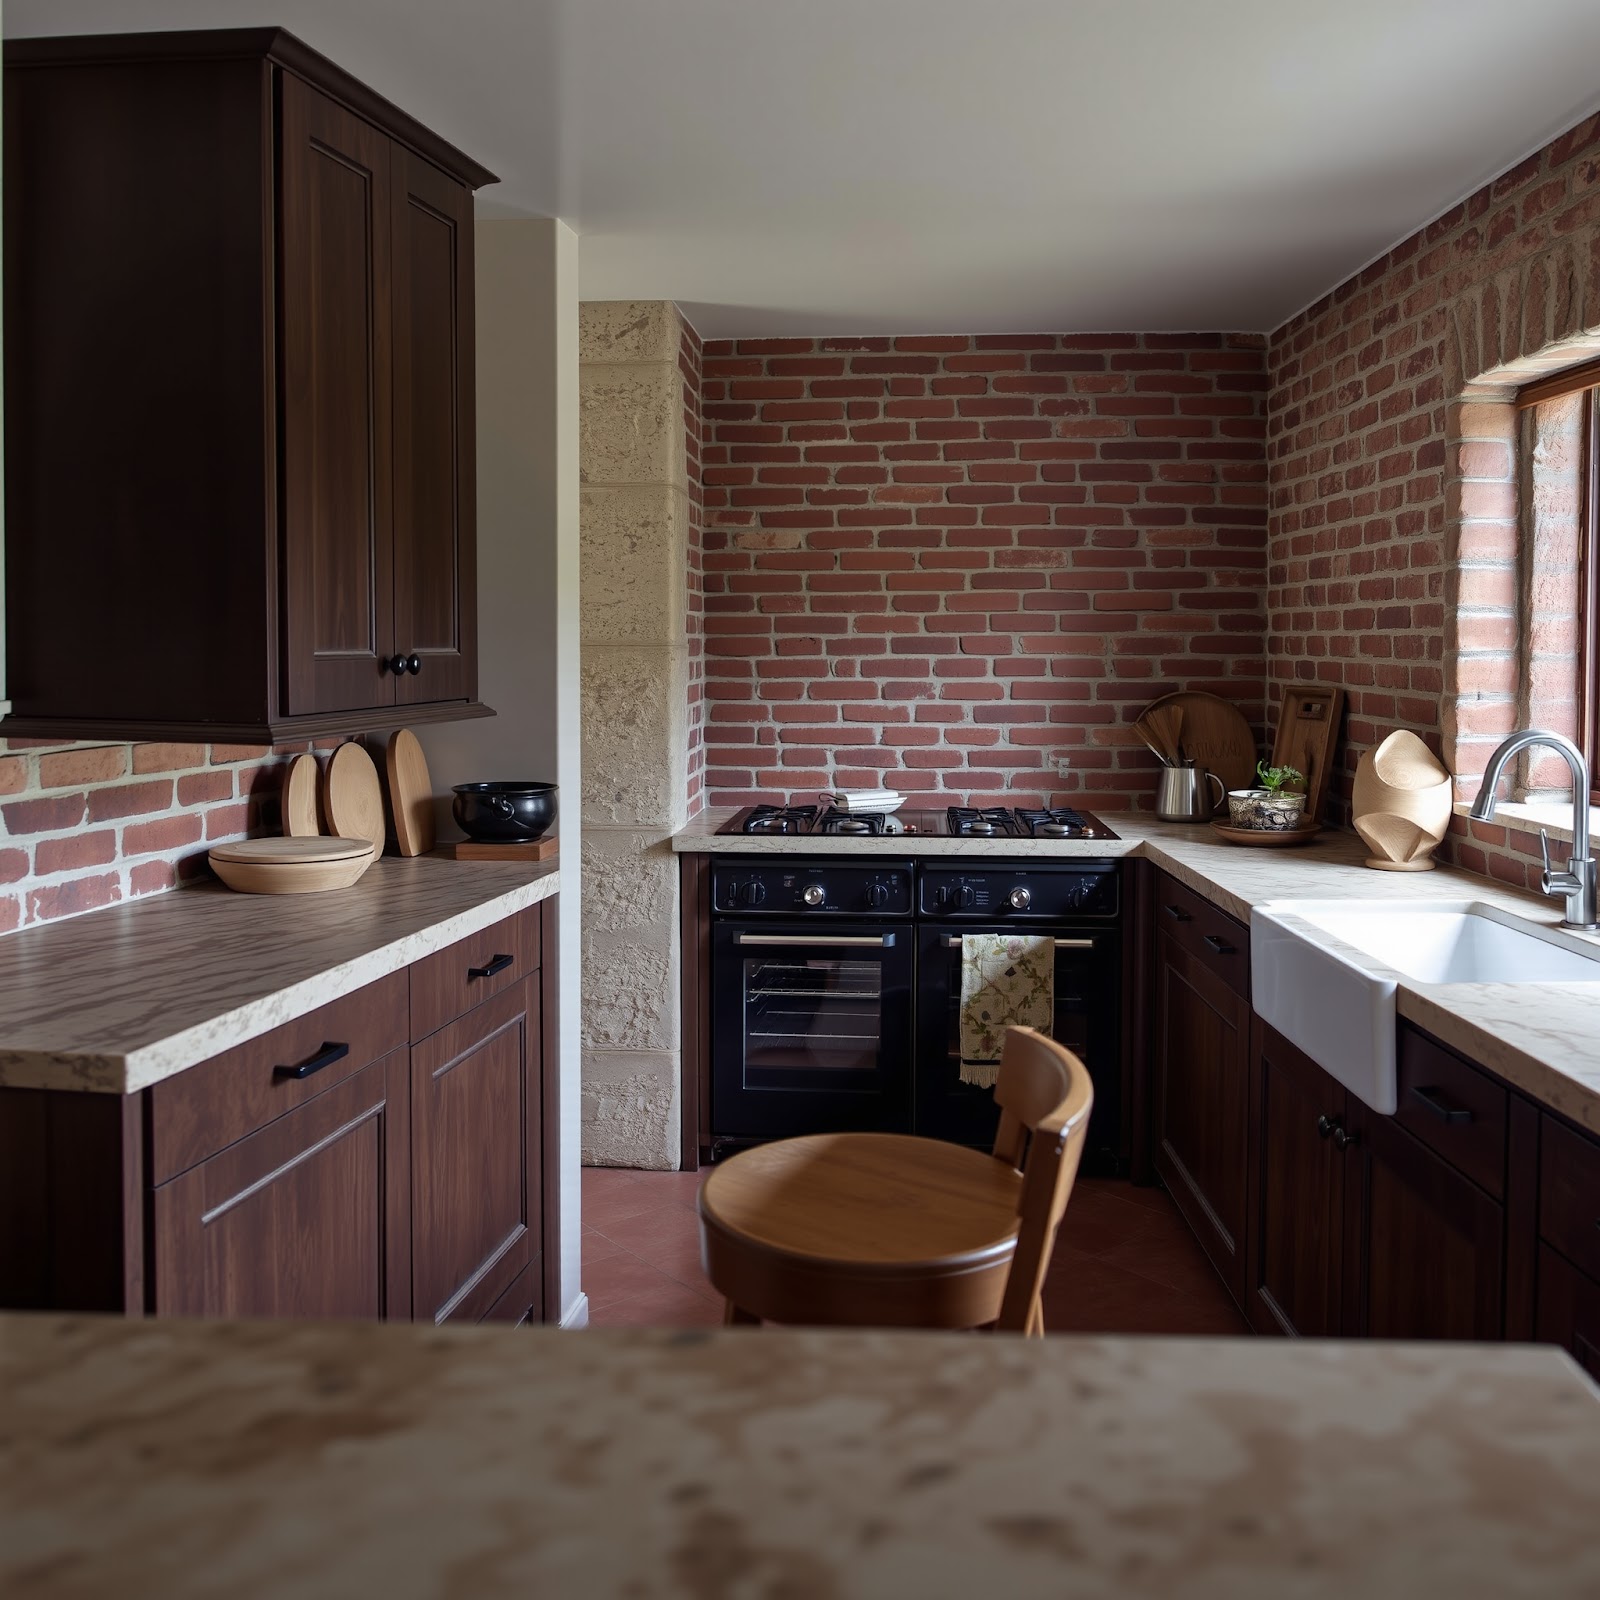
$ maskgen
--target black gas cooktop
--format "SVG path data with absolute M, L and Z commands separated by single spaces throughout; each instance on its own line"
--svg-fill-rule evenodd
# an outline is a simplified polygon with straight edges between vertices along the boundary
M 943 811 L 905 810 L 890 814 L 847 813 L 829 805 L 768 803 L 747 807 L 719 828 L 719 834 L 764 837 L 848 838 L 888 836 L 1064 840 L 1114 839 L 1118 836 L 1092 813 L 1074 808 L 950 807 Z

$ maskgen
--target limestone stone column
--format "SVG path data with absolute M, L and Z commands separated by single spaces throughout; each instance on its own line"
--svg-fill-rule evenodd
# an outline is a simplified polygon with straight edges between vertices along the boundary
M 689 646 L 686 631 L 689 506 L 680 315 L 670 302 L 585 302 L 580 308 L 581 648 L 583 755 L 584 992 L 583 1157 L 586 1163 L 674 1169 L 679 1163 L 681 1059 L 677 865 L 666 841 L 687 819 Z

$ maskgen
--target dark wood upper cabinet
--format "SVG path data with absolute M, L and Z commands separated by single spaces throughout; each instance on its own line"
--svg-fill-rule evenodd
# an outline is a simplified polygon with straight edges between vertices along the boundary
M 20 735 L 271 740 L 485 714 L 476 697 L 472 190 L 495 179 L 486 170 L 280 29 L 8 41 L 5 50 L 6 483 L 8 670 L 15 711 L 3 731 Z

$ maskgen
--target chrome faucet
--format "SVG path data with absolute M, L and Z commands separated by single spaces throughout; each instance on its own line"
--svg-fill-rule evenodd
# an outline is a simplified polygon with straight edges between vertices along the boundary
M 1552 872 L 1547 832 L 1539 830 L 1544 863 L 1541 887 L 1545 895 L 1566 897 L 1565 927 L 1591 932 L 1597 930 L 1597 862 L 1590 853 L 1589 805 L 1591 783 L 1585 758 L 1573 742 L 1559 733 L 1527 729 L 1509 736 L 1493 753 L 1484 776 L 1482 787 L 1470 810 L 1473 819 L 1486 821 L 1493 817 L 1496 805 L 1496 790 L 1506 765 L 1524 750 L 1542 743 L 1560 752 L 1573 774 L 1573 812 L 1571 853 L 1565 871 Z

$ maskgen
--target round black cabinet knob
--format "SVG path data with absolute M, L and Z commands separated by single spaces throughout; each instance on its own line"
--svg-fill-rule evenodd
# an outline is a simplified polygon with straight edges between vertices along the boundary
M 1008 903 L 1011 908 L 1018 911 L 1027 911 L 1031 905 L 1031 892 L 1027 887 L 1019 886 L 1010 891 L 1008 898 Z
M 419 654 L 413 653 L 405 660 L 405 670 L 412 675 L 418 675 L 422 669 L 422 661 Z
M 407 658 L 402 654 L 398 654 L 384 659 L 383 666 L 389 671 L 397 676 L 403 675 L 407 669 Z
M 823 905 L 825 898 L 825 890 L 821 885 L 811 884 L 803 888 L 801 898 L 807 907 L 815 908 Z
M 890 897 L 890 892 L 887 886 L 881 883 L 871 883 L 866 887 L 865 896 L 867 905 L 873 909 L 881 909 L 887 905 Z

